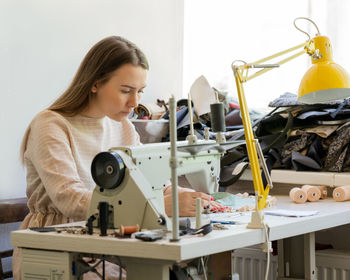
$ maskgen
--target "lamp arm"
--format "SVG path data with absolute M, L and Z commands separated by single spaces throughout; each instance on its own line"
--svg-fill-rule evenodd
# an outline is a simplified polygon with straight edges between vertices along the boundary
M 264 190 L 264 188 L 260 171 L 260 166 L 257 153 L 256 145 L 256 141 L 257 141 L 254 137 L 253 130 L 251 124 L 250 118 L 243 87 L 242 83 L 240 79 L 240 74 L 237 68 L 233 66 L 233 70 L 236 82 L 237 89 L 240 106 L 242 119 L 244 130 L 248 155 L 250 163 L 253 180 L 253 183 L 255 191 L 255 195 L 257 198 L 257 202 L 258 210 L 262 209 L 266 206 L 266 202 L 267 196 L 269 192 L 270 187 L 268 184 Z
M 303 50 L 291 56 L 280 61 L 275 64 L 280 65 L 281 65 L 287 62 L 292 60 L 297 57 L 306 53 L 306 50 Z M 250 80 L 273 69 L 274 68 L 266 68 L 257 72 L 246 78 L 246 81 Z
M 290 48 L 277 53 L 259 60 L 256 61 L 251 64 L 260 64 L 264 62 L 268 61 L 272 59 L 283 55 L 301 48 L 305 48 L 309 43 L 311 41 L 307 41 L 307 42 L 302 43 Z
M 260 210 L 266 207 L 266 200 L 271 187 L 269 182 L 266 187 L 264 187 L 261 176 L 260 167 L 256 144 L 257 146 L 259 140 L 255 139 L 251 123 L 247 104 L 244 92 L 243 83 L 271 70 L 276 67 L 289 61 L 305 53 L 311 55 L 315 52 L 314 47 L 313 40 L 311 40 L 293 47 L 270 56 L 259 60 L 249 64 L 237 65 L 232 64 L 232 69 L 234 74 L 240 106 L 242 119 L 244 128 L 247 150 L 250 163 L 254 186 L 258 209 L 256 210 Z M 272 64 L 267 65 L 261 64 L 272 59 L 296 50 L 302 48 L 303 50 L 282 60 L 278 64 L 270 65 Z M 252 68 L 265 68 L 249 76 L 248 75 L 248 70 Z
M 281 65 L 305 53 L 310 54 L 308 55 L 313 55 L 315 51 L 314 46 L 314 42 L 315 41 L 312 40 L 305 42 L 288 49 L 282 51 L 267 57 L 261 59 L 251 63 L 244 63 L 246 64 L 236 66 L 242 73 L 242 77 L 240 81 L 245 82 L 254 78 L 261 75 L 262 74 L 271 70 L 277 66 L 271 67 L 271 65 L 261 64 L 263 63 L 291 52 L 301 48 L 303 48 L 303 50 L 284 59 L 276 63 L 276 64 Z M 250 76 L 248 76 L 248 69 L 250 69 L 251 68 L 266 68 L 264 69 L 259 71 Z M 233 65 L 232 68 L 234 67 Z

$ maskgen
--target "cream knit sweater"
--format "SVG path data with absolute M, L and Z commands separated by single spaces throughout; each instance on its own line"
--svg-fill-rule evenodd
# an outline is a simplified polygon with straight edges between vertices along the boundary
M 127 119 L 120 122 L 114 121 L 106 117 L 99 119 L 90 118 L 78 115 L 73 117 L 64 117 L 58 113 L 49 110 L 45 110 L 37 115 L 29 126 L 29 132 L 24 155 L 25 164 L 27 171 L 27 190 L 29 213 L 19 228 L 38 227 L 65 223 L 74 221 L 85 220 L 93 189 L 95 185 L 91 176 L 90 169 L 91 163 L 95 155 L 112 147 L 140 144 L 139 136 L 131 122 Z M 14 272 L 16 276 L 18 259 L 18 251 L 14 256 Z

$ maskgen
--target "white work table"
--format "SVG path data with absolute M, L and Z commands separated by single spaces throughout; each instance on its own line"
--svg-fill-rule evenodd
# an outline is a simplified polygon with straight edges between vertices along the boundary
M 198 257 L 258 244 L 265 242 L 264 229 L 247 229 L 246 225 L 250 220 L 250 214 L 246 213 L 233 219 L 241 224 L 227 226 L 230 230 L 216 230 L 203 237 L 182 237 L 179 242 L 170 242 L 171 234 L 168 238 L 154 242 L 146 242 L 134 239 L 120 239 L 112 237 L 102 237 L 95 235 L 77 235 L 65 233 L 40 233 L 29 230 L 15 231 L 11 233 L 11 244 L 20 248 L 38 250 L 39 254 L 42 250 L 58 252 L 85 253 L 121 256 L 126 261 L 128 270 L 128 279 L 169 279 L 168 265 Z M 320 211 L 317 215 L 299 218 L 291 217 L 282 217 L 265 215 L 265 220 L 270 229 L 269 234 L 271 241 L 284 239 L 304 234 L 304 246 L 308 247 L 309 256 L 305 258 L 305 279 L 315 279 L 314 248 L 314 232 L 333 227 L 350 223 L 350 202 L 336 202 L 330 198 L 311 203 L 297 204 L 291 202 L 289 198 L 284 196 L 278 196 L 276 206 L 268 209 L 311 210 Z M 283 279 L 284 268 L 279 269 L 279 279 Z M 281 258 L 279 265 L 284 266 L 283 254 L 279 254 Z M 71 275 L 65 275 L 66 279 L 78 279 Z M 279 242 L 279 251 L 282 252 L 283 242 Z M 304 254 L 303 248 L 299 248 L 303 256 Z M 136 278 L 141 276 L 149 275 L 145 278 Z M 33 250 L 26 250 L 32 253 Z M 67 269 L 69 271 L 71 263 Z M 35 267 L 34 263 L 31 268 Z

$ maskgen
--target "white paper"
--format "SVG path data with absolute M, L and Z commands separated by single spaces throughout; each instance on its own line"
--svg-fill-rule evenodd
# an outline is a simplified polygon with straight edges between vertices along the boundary
M 214 103 L 216 102 L 215 93 L 214 91 L 209 84 L 206 78 L 202 75 L 192 84 L 190 91 L 191 98 L 193 102 L 195 111 L 198 116 L 205 114 L 209 112 L 210 112 L 210 104 Z
M 276 210 L 266 210 L 265 209 L 264 214 L 269 215 L 281 216 L 292 217 L 303 217 L 315 215 L 319 213 L 319 211 L 300 211 L 290 210 L 278 209 Z

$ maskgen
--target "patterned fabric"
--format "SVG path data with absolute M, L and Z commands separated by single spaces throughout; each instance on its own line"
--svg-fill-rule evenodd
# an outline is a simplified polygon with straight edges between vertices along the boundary
M 325 168 L 329 170 L 330 171 L 341 172 L 343 168 L 344 161 L 345 161 L 349 143 L 350 143 L 350 123 L 346 123 L 341 127 L 337 130 L 336 138 L 335 139 L 329 146 L 327 156 L 325 162 Z
M 339 127 L 335 125 L 327 126 L 320 126 L 322 125 L 314 127 L 308 128 L 301 128 L 294 130 L 293 129 L 290 133 L 290 136 L 296 136 L 301 135 L 305 133 L 314 133 L 318 135 L 323 138 L 326 138 L 330 136 L 330 135 Z
M 299 102 L 297 98 L 297 94 L 287 92 L 281 95 L 277 98 L 270 102 L 268 106 L 271 107 L 290 107 L 294 106 L 303 105 L 303 103 Z M 336 101 L 331 101 L 323 103 L 322 104 L 334 105 L 337 104 L 342 104 L 343 102 L 342 100 L 338 100 Z
M 301 151 L 310 145 L 312 142 L 314 135 L 305 133 L 303 134 L 302 134 L 300 138 L 298 138 L 295 140 L 291 141 L 284 145 L 284 146 L 281 153 L 282 161 L 284 163 L 285 163 L 291 159 L 291 155 L 293 151 Z
M 268 106 L 271 107 L 284 107 L 297 106 L 303 104 L 297 101 L 297 95 L 292 93 L 287 92 L 281 95 L 277 98 L 270 102 Z
M 317 133 L 306 133 L 293 137 L 284 145 L 280 154 L 282 165 L 277 167 L 290 168 L 298 170 L 293 159 L 293 152 L 295 156 L 299 151 L 301 154 L 297 160 L 300 163 L 307 169 L 303 170 L 321 170 L 333 172 L 339 172 L 350 171 L 350 151 L 349 147 L 350 143 L 350 122 L 348 122 L 335 131 L 326 138 L 317 138 L 315 137 Z
M 95 155 L 114 146 L 140 145 L 139 136 L 131 122 L 127 119 L 118 123 L 106 117 L 99 119 L 90 118 L 78 115 L 73 117 L 65 117 L 53 111 L 45 110 L 37 115 L 31 123 L 24 156 L 27 173 L 27 190 L 29 213 L 21 224 L 20 229 L 25 229 L 29 227 L 39 227 L 65 223 L 76 221 L 85 220 L 93 189 L 95 185 L 90 173 L 90 165 Z M 14 253 L 13 261 L 14 267 L 14 279 L 20 279 L 20 250 L 16 249 Z M 94 275 L 89 277 L 83 279 L 95 279 Z

